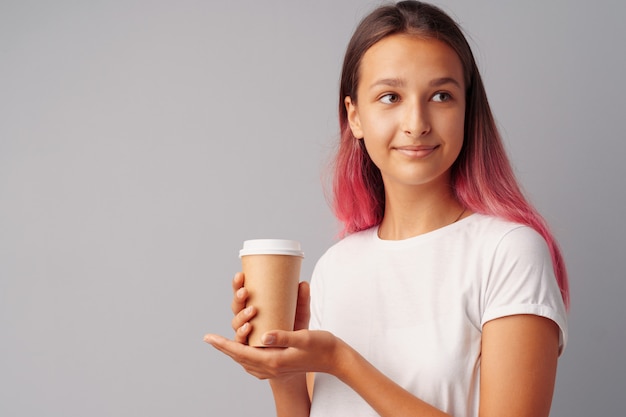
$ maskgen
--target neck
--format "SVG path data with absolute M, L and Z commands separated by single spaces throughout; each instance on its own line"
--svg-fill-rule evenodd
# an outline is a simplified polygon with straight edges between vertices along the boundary
M 380 239 L 391 240 L 401 240 L 430 232 L 453 223 L 469 214 L 453 195 L 451 188 L 447 185 L 431 185 L 417 187 L 389 188 L 385 185 L 385 212 L 378 232 Z

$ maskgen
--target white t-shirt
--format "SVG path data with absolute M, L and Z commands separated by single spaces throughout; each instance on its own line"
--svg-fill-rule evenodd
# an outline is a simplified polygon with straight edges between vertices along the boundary
M 311 328 L 328 330 L 348 343 L 384 374 L 421 399 L 456 417 L 474 417 L 478 415 L 481 334 L 483 325 L 489 320 L 513 314 L 531 314 L 546 317 L 556 322 L 560 328 L 560 350 L 564 350 L 567 340 L 566 313 L 546 243 L 533 229 L 485 215 L 473 214 L 465 219 L 423 235 L 400 241 L 387 241 L 377 238 L 377 226 L 348 236 L 331 247 L 318 261 L 311 280 L 312 302 Z M 375 411 L 349 387 L 331 375 L 316 373 L 311 413 L 312 417 L 376 416 Z

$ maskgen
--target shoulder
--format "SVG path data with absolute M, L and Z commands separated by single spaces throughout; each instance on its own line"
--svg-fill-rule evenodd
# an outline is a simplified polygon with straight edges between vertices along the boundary
M 518 275 L 533 276 L 533 272 L 542 276 L 553 275 L 552 259 L 548 245 L 544 238 L 532 227 L 490 216 L 472 215 L 472 219 L 463 229 L 465 251 L 475 254 L 476 258 L 490 272 L 483 276 L 489 280 L 512 275 Z
M 509 250 L 514 252 L 520 250 L 537 250 L 542 251 L 547 250 L 547 245 L 544 238 L 535 230 L 529 226 L 505 220 L 497 217 L 479 214 L 475 214 L 467 219 L 470 220 L 464 231 L 475 242 L 480 240 L 486 245 L 491 246 L 494 251 L 498 251 Z
M 495 216 L 476 213 L 464 219 L 468 221 L 468 227 L 485 234 L 498 235 L 502 235 L 521 227 L 527 227 L 521 224 L 505 220 Z
M 340 258 L 359 255 L 363 253 L 363 251 L 372 246 L 376 234 L 377 226 L 347 235 L 327 249 L 320 259 L 320 260 L 329 259 Z
M 495 245 L 495 255 L 499 257 L 512 257 L 518 259 L 525 259 L 551 263 L 548 245 L 544 238 L 536 230 L 529 226 L 507 221 L 500 219 L 495 219 L 490 230 L 491 236 Z

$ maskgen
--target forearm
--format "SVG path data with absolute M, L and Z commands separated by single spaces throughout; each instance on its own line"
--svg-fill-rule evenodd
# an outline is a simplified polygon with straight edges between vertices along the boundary
M 339 352 L 342 360 L 336 361 L 339 365 L 335 374 L 343 382 L 349 386 L 367 402 L 382 417 L 438 417 L 451 416 L 419 399 L 384 375 L 357 352 L 343 342 Z
M 304 374 L 303 375 L 285 380 L 270 380 L 270 386 L 271 386 L 275 402 L 277 417 L 308 417 L 310 410 L 310 399 L 307 389 L 306 378 Z

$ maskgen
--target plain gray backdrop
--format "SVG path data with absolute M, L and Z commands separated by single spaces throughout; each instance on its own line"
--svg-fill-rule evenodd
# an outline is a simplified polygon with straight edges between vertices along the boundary
M 273 402 L 266 381 L 257 381 L 201 340 L 206 331 L 230 335 L 230 280 L 239 267 L 237 252 L 244 239 L 264 237 L 299 239 L 306 253 L 302 278 L 308 279 L 318 257 L 333 243 L 338 229 L 323 192 L 325 169 L 337 141 L 337 89 L 342 53 L 355 26 L 378 2 L 367 0 L 278 1 L 4 0 L 0 2 L 0 416 L 109 416 L 272 416 Z M 563 248 L 571 276 L 572 298 L 569 346 L 560 360 L 552 417 L 624 415 L 623 396 L 626 391 L 626 285 L 623 265 L 626 243 L 626 199 L 624 184 L 626 68 L 624 8 L 622 1 L 556 1 L 442 0 L 435 2 L 460 22 L 470 39 L 485 81 L 488 94 L 519 179 L 528 195 L 551 224 Z

